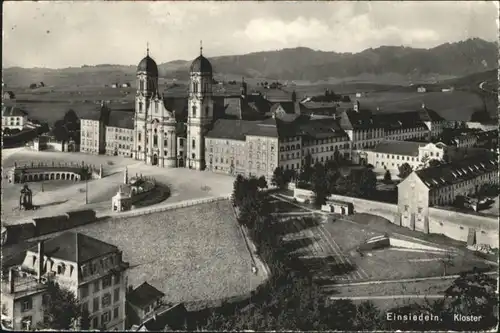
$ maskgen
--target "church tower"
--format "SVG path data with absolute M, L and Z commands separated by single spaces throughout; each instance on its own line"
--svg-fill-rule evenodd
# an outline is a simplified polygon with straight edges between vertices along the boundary
M 202 47 L 200 44 L 200 56 L 193 61 L 190 68 L 190 75 L 188 103 L 187 143 L 187 152 L 186 156 L 187 160 L 186 167 L 202 171 L 205 167 L 205 134 L 209 129 L 213 121 L 213 111 L 214 105 L 212 97 L 212 85 L 213 81 L 212 72 L 212 67 L 209 61 L 202 54 Z
M 158 90 L 158 68 L 156 63 L 149 55 L 149 48 L 148 46 L 146 57 L 142 59 L 137 68 L 136 79 L 137 77 L 137 89 L 135 103 L 134 140 L 133 155 L 136 160 L 140 160 L 147 161 L 147 157 L 148 151 L 147 147 L 149 143 L 148 136 L 147 125 L 149 116 L 148 112 L 151 101 L 155 96 Z

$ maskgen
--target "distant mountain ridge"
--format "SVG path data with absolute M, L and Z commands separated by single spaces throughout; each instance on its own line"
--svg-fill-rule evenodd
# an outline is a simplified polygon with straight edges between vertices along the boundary
M 216 75 L 223 76 L 227 75 L 284 80 L 302 80 L 315 81 L 326 80 L 330 78 L 345 78 L 354 77 L 366 74 L 375 75 L 390 73 L 407 76 L 409 80 L 417 80 L 422 77 L 434 75 L 464 76 L 497 68 L 498 47 L 496 42 L 490 42 L 477 38 L 474 38 L 454 43 L 446 43 L 430 49 L 422 49 L 399 46 L 383 46 L 376 48 L 370 48 L 358 53 L 342 53 L 322 51 L 317 51 L 304 47 L 291 48 L 274 51 L 258 52 L 240 55 L 208 57 L 212 64 Z M 69 74 L 86 74 L 118 71 L 129 77 L 133 77 L 135 70 L 135 66 L 107 65 L 85 66 L 56 70 Z M 189 66 L 192 60 L 177 60 L 159 64 L 160 76 L 182 80 L 187 79 Z M 8 77 L 9 72 L 17 72 L 35 71 L 39 74 L 49 73 L 55 70 L 41 68 L 31 69 L 24 69 L 18 67 L 4 69 L 4 77 Z M 16 73 L 18 77 L 23 75 Z

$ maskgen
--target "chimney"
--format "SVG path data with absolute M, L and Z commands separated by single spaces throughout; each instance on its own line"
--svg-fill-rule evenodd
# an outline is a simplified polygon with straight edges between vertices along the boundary
M 41 282 L 42 273 L 43 268 L 44 256 L 44 246 L 43 241 L 39 241 L 38 244 L 38 253 L 37 272 L 37 281 L 40 282 Z
M 13 268 L 10 268 L 9 271 L 8 279 L 9 285 L 9 293 L 13 294 L 15 290 L 14 286 L 14 283 Z

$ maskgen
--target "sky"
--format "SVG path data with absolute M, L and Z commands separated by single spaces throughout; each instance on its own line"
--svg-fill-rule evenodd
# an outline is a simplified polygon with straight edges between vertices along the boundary
M 5 1 L 3 5 L 3 42 L 2 62 L 4 66 L 60 68 L 85 65 L 106 64 L 136 65 L 144 56 L 149 42 L 151 56 L 159 63 L 180 59 L 187 60 L 194 59 L 199 53 L 200 40 L 203 40 L 203 54 L 208 57 L 230 55 L 297 47 L 307 47 L 317 50 L 344 52 L 355 52 L 384 45 L 401 45 L 422 48 L 430 48 L 446 42 L 455 42 L 475 37 L 491 41 L 498 40 L 498 11 L 497 2 L 449 1 L 423 2 L 357 2 L 353 1 L 317 2 L 284 2 L 158 1 L 127 1 L 105 2 L 99 1 L 57 2 Z

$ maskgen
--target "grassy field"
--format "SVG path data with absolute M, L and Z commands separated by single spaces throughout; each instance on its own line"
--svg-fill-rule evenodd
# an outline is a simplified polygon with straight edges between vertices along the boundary
M 169 302 L 191 301 L 218 299 L 249 293 L 264 281 L 262 276 L 253 274 L 251 270 L 251 259 L 239 230 L 229 200 L 215 203 L 206 204 L 160 213 L 121 219 L 112 219 L 78 228 L 72 230 L 118 246 L 124 253 L 124 260 L 129 262 L 128 283 L 135 287 L 146 281 L 165 293 L 165 299 Z
M 357 98 L 362 108 L 367 108 L 373 110 L 380 108 L 379 112 L 383 113 L 392 112 L 401 112 L 411 110 L 418 110 L 423 103 L 429 108 L 434 110 L 447 120 L 459 120 L 468 121 L 474 111 L 480 110 L 484 107 L 482 99 L 474 93 L 462 91 L 449 92 L 451 93 L 433 92 L 426 93 L 408 92 L 380 92 L 369 94 L 364 97 Z M 357 99 L 353 95 L 351 99 Z

